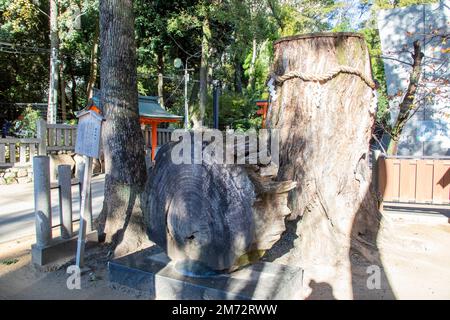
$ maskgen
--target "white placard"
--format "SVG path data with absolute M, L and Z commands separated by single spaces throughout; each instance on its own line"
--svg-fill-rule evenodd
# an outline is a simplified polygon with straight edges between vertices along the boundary
M 77 139 L 75 147 L 75 152 L 79 154 L 98 159 L 100 154 L 100 149 L 101 129 L 103 118 L 99 115 L 93 111 L 88 111 L 80 113 L 79 117 L 79 121 L 77 129 Z

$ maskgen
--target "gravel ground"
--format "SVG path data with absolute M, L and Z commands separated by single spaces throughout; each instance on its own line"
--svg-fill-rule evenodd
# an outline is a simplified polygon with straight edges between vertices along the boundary
M 305 274 L 304 285 L 307 289 L 303 298 L 310 299 L 450 299 L 450 251 L 450 223 L 420 223 L 403 215 L 384 215 L 389 220 L 390 232 L 380 229 L 378 246 L 382 264 L 383 276 L 380 289 L 367 290 L 367 262 L 356 253 L 351 255 L 350 260 L 351 270 L 335 283 L 331 284 L 323 279 L 336 270 L 329 266 L 304 266 Z M 107 278 L 106 264 L 107 260 L 107 249 L 104 245 L 87 251 L 86 264 L 90 270 L 82 274 L 81 290 L 68 290 L 66 283 L 68 275 L 65 268 L 74 262 L 72 261 L 49 270 L 40 269 L 31 264 L 30 247 L 34 240 L 32 235 L 17 240 L 0 244 L 0 299 L 151 299 L 146 293 L 121 286 L 111 285 Z M 286 264 L 297 264 L 299 257 L 291 255 L 294 242 L 298 237 L 296 233 L 296 221 L 287 222 L 287 231 L 276 245 L 262 257 L 264 261 Z M 350 290 L 347 281 L 351 281 Z

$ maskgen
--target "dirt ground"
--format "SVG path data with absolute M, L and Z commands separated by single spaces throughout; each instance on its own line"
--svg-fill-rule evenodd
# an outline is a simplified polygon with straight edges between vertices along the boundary
M 391 232 L 384 234 L 384 228 L 380 229 L 378 246 L 382 264 L 383 274 L 381 289 L 367 291 L 367 265 L 358 261 L 358 256 L 352 256 L 352 292 L 339 292 L 339 288 L 333 287 L 314 278 L 318 267 L 322 273 L 324 266 L 305 267 L 305 299 L 338 299 L 352 297 L 356 299 L 450 299 L 450 223 L 428 223 L 428 221 L 417 221 L 400 217 L 389 217 L 387 222 Z M 147 294 L 124 287 L 111 285 L 108 280 L 106 270 L 107 252 L 103 246 L 87 251 L 86 263 L 90 270 L 83 273 L 80 290 L 69 290 L 66 285 L 68 275 L 65 271 L 70 262 L 52 271 L 40 269 L 31 264 L 30 247 L 35 237 L 25 237 L 16 241 L 0 244 L 0 299 L 148 299 Z M 284 250 L 285 245 L 282 241 L 276 250 Z M 286 263 L 281 255 L 275 262 Z M 290 240 L 285 238 L 286 243 Z

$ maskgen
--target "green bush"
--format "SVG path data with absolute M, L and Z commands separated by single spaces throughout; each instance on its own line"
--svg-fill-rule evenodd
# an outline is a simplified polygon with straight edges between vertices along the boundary
M 39 111 L 35 110 L 29 105 L 21 114 L 18 120 L 15 120 L 11 129 L 16 135 L 25 138 L 30 138 L 36 136 L 37 125 L 37 121 L 41 118 Z
M 222 129 L 228 127 L 235 130 L 247 130 L 251 128 L 257 128 L 261 126 L 261 116 L 257 115 L 256 112 L 259 108 L 256 104 L 256 99 L 243 94 L 239 94 L 232 92 L 220 95 L 219 102 L 219 128 Z M 207 111 L 206 109 L 205 122 L 211 127 L 213 123 L 213 97 L 209 95 Z

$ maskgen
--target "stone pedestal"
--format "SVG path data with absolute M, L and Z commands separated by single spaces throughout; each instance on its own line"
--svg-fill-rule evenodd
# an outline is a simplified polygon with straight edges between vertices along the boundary
M 78 236 L 76 235 L 69 239 L 56 238 L 51 240 L 50 244 L 44 246 L 36 244 L 33 244 L 31 248 L 32 260 L 33 263 L 39 266 L 45 266 L 49 264 L 57 264 L 65 262 L 70 259 L 74 258 L 77 250 L 77 242 Z M 86 233 L 86 247 L 90 247 L 98 243 L 98 234 L 96 230 Z
M 225 299 L 247 300 L 256 299 L 270 300 L 275 299 L 300 299 L 303 276 L 303 272 L 301 268 L 266 262 L 259 262 L 229 274 L 220 274 L 212 276 L 187 276 L 182 274 L 164 253 L 154 247 L 119 258 L 108 263 L 109 281 L 149 293 L 151 297 L 158 299 L 173 299 L 196 300 Z

